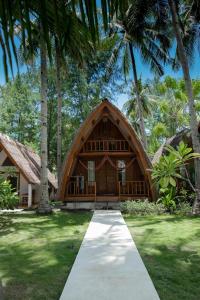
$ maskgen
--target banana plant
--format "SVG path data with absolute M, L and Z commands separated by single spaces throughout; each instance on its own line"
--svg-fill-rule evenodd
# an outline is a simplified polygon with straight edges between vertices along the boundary
M 166 152 L 167 150 L 167 155 L 162 156 L 159 161 L 159 162 L 155 164 L 153 169 L 152 172 L 152 177 L 156 184 L 161 188 L 176 187 L 178 178 L 179 179 L 188 181 L 188 182 L 194 191 L 194 188 L 189 177 L 189 175 L 186 167 L 189 162 L 194 159 L 200 158 L 200 154 L 198 153 L 193 153 L 193 152 L 192 148 L 188 147 L 184 142 L 180 142 L 176 150 L 172 146 L 168 145 L 165 148 Z M 185 169 L 186 177 L 184 177 L 181 173 L 181 169 Z

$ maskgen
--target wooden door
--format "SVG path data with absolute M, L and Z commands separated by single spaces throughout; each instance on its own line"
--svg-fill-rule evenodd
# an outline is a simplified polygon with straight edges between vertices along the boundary
M 99 169 L 96 173 L 97 194 L 100 195 L 115 195 L 117 191 L 116 190 L 116 169 L 112 167 L 108 161 L 106 161 L 100 170 Z

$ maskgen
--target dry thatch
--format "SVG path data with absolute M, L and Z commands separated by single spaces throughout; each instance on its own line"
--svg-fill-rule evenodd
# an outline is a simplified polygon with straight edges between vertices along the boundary
M 40 184 L 40 167 L 41 163 L 40 156 L 34 152 L 31 148 L 24 145 L 16 141 L 15 141 L 6 135 L 0 133 L 0 144 L 1 148 L 5 151 L 7 155 L 12 162 L 20 171 L 30 184 L 31 183 L 36 184 Z M 54 175 L 48 170 L 48 179 L 51 185 L 55 188 L 57 188 L 57 181 Z
M 191 146 L 191 137 L 190 130 L 188 129 L 184 129 L 177 134 L 167 139 L 160 147 L 155 154 L 152 160 L 152 163 L 153 165 L 158 162 L 161 156 L 165 154 L 166 154 L 165 146 L 169 145 L 175 148 L 178 146 L 181 141 L 183 141 L 189 146 Z

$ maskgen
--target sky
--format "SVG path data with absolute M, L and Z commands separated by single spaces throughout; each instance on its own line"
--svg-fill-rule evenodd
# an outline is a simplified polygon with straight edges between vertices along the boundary
M 136 63 L 137 67 L 138 77 L 141 77 L 143 82 L 149 79 L 153 79 L 154 75 L 150 69 L 148 65 L 144 64 L 141 59 L 140 55 L 137 51 L 135 54 L 136 58 Z M 198 51 L 196 50 L 192 64 L 190 64 L 190 70 L 191 78 L 194 79 L 200 79 L 200 55 Z M 163 77 L 167 76 L 171 76 L 178 79 L 183 77 L 182 71 L 181 68 L 178 72 L 174 72 L 170 66 L 166 66 L 165 68 L 164 66 L 164 75 Z M 123 105 L 128 99 L 128 94 L 120 94 L 117 100 L 117 106 L 121 109 Z
M 151 71 L 148 65 L 144 64 L 141 60 L 140 56 L 138 52 L 135 52 L 137 70 L 138 74 L 138 77 L 141 77 L 143 82 L 149 79 L 153 79 L 154 75 Z M 191 77 L 195 79 L 200 79 L 200 54 L 196 51 L 193 62 L 190 68 Z M 169 65 L 164 68 L 165 75 L 164 73 L 164 77 L 165 76 L 169 75 L 176 78 L 182 78 L 182 72 L 180 69 L 178 72 L 174 72 Z M 124 94 L 119 94 L 116 100 L 116 104 L 120 110 L 121 108 L 122 110 L 123 105 L 128 99 L 128 93 Z M 0 85 L 2 85 L 5 83 L 5 79 L 3 66 L 3 62 L 1 48 L 0 50 Z M 20 73 L 26 72 L 26 68 L 27 67 L 24 66 L 20 67 Z M 14 72 L 14 76 L 17 72 L 17 69 L 15 65 L 14 66 L 13 68 Z

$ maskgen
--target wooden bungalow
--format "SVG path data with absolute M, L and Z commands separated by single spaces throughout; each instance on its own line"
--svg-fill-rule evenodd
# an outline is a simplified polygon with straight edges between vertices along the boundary
M 13 140 L 7 136 L 0 133 L 0 174 L 9 180 L 14 190 L 18 193 L 20 198 L 20 202 L 19 206 L 28 207 L 36 207 L 39 200 L 40 178 L 40 163 L 41 163 L 39 155 L 35 153 L 32 149 L 18 142 Z M 55 176 L 48 170 L 49 188 L 49 194 L 55 194 L 57 187 L 57 182 Z
M 80 128 L 73 142 L 64 162 L 58 194 L 58 198 L 64 202 L 68 203 L 85 201 L 89 202 L 112 201 L 118 201 L 143 198 L 154 199 L 154 191 L 149 170 L 152 166 L 150 161 L 135 131 L 123 114 L 105 98 L 90 114 Z

